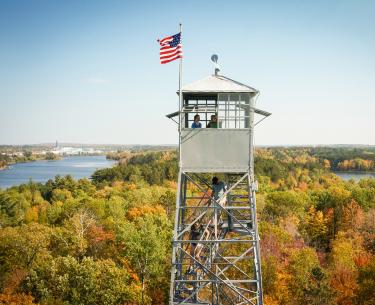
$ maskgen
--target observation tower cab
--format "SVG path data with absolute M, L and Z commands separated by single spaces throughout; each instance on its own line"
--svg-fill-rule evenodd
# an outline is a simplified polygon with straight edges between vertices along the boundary
M 254 112 L 267 117 L 270 113 L 254 108 L 255 100 L 259 93 L 256 89 L 221 75 L 215 74 L 182 87 L 183 101 L 181 112 L 176 112 L 166 116 L 172 118 L 181 114 L 181 121 L 180 146 L 181 152 L 180 167 L 183 172 L 202 172 L 209 173 L 218 172 L 222 173 L 237 172 L 249 172 L 251 165 L 252 128 L 254 120 Z M 201 128 L 191 128 L 196 115 L 200 116 Z M 210 128 L 210 120 L 215 115 L 217 124 Z

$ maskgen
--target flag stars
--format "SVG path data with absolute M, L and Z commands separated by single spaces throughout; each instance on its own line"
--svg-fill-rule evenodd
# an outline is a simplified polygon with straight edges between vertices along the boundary
M 179 33 L 172 36 L 165 37 L 165 38 L 158 41 L 161 47 L 160 50 L 160 60 L 161 64 L 164 64 L 183 57 L 182 50 L 181 37 L 181 33 Z

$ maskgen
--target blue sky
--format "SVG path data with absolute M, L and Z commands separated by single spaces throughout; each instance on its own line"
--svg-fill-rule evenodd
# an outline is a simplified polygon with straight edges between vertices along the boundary
M 179 21 L 183 22 L 184 83 L 202 78 L 212 73 L 211 54 L 218 53 L 222 74 L 255 87 L 261 91 L 257 106 L 274 114 L 258 126 L 256 132 L 256 145 L 309 144 L 374 144 L 375 82 L 375 1 L 118 1 L 88 1 L 0 0 L 0 144 L 15 144 L 53 142 L 144 144 L 177 143 L 176 126 L 163 115 L 177 110 L 178 62 L 159 65 L 157 38 L 177 33 Z

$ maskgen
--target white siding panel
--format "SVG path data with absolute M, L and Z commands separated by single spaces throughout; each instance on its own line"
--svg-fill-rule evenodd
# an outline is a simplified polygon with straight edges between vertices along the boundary
M 215 129 L 204 128 L 200 129 L 182 129 L 181 157 L 182 170 L 186 172 L 247 172 L 249 169 L 249 143 L 250 129 Z

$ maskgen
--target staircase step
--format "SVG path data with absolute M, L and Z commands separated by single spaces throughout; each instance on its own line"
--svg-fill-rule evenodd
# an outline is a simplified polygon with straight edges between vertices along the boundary
M 211 305 L 208 303 L 195 302 L 193 303 L 189 302 L 185 302 L 183 303 L 174 301 L 173 304 L 174 305 Z
M 251 210 L 251 208 L 250 207 L 242 206 L 226 206 L 225 209 L 230 210 Z
M 253 222 L 250 220 L 240 220 L 238 224 L 238 222 L 233 222 L 232 225 L 234 227 L 242 227 L 241 224 L 244 226 L 247 226 L 245 225 L 249 224 Z M 225 221 L 219 226 L 223 227 L 227 227 L 228 225 L 228 221 Z

